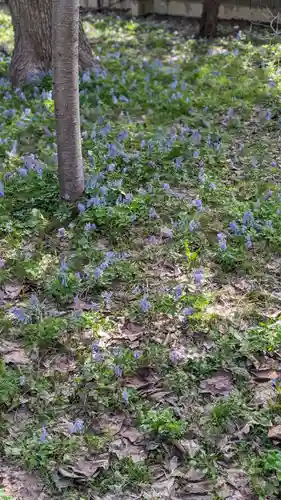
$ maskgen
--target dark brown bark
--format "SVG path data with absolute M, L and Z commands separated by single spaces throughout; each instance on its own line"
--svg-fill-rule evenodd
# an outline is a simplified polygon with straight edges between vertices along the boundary
M 62 198 L 73 201 L 77 200 L 84 191 L 84 178 L 81 145 L 80 119 L 79 100 L 79 65 L 78 61 L 79 47 L 79 0 L 54 0 L 53 13 L 53 28 L 52 35 L 53 57 L 52 63 L 53 71 L 53 87 L 55 107 L 59 173 L 60 191 Z
M 53 0 L 7 0 L 11 13 L 14 30 L 15 45 L 10 68 L 10 77 L 13 85 L 16 86 L 29 81 L 37 77 L 42 72 L 46 72 L 51 69 L 52 57 L 52 6 Z M 85 70 L 93 67 L 94 61 L 92 52 L 82 27 L 82 23 L 80 23 L 79 32 L 79 62 L 81 70 Z
M 218 17 L 220 2 L 219 0 L 204 0 L 202 16 L 201 17 L 199 33 L 199 37 L 204 38 L 212 38 L 216 36 L 217 31 Z

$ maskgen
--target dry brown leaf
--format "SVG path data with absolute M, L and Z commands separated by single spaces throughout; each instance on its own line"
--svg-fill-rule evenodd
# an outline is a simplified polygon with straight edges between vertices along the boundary
M 279 378 L 281 375 L 281 371 L 272 370 L 268 369 L 269 370 L 260 370 L 254 373 L 255 378 L 259 381 L 263 382 L 267 381 L 271 381 L 273 379 Z
M 271 381 L 263 383 L 261 383 L 256 385 L 254 389 L 254 402 L 259 406 L 263 407 L 267 407 L 269 402 L 274 400 L 275 398 L 276 400 L 276 393 L 273 388 L 272 385 Z
M 91 460 L 79 459 L 75 465 L 71 465 L 60 467 L 58 471 L 60 475 L 61 475 L 65 478 L 67 478 L 81 481 L 85 481 L 91 478 L 96 476 L 100 472 L 103 470 L 107 470 L 109 466 L 109 454 L 105 453 L 106 454 L 101 455 L 95 459 Z
M 281 425 L 276 425 L 271 427 L 268 432 L 268 438 L 275 440 L 277 440 L 281 441 Z
M 146 452 L 145 451 L 142 447 L 130 444 L 126 439 L 120 439 L 113 441 L 110 445 L 110 451 L 116 455 L 119 459 L 127 458 L 129 457 L 135 463 L 145 460 L 146 456 Z
M 200 385 L 201 392 L 205 393 L 209 393 L 215 395 L 225 395 L 230 393 L 233 389 L 232 377 L 228 372 L 222 371 L 216 374 L 212 377 L 208 379 L 203 380 Z
M 25 353 L 23 348 L 21 348 L 18 344 L 14 343 L 10 343 L 6 342 L 4 346 L 3 343 L 0 348 L 0 353 L 4 353 L 2 355 L 3 360 L 6 364 L 25 365 L 30 363 L 30 359 L 28 357 Z
M 193 459 L 200 449 L 199 441 L 195 440 L 189 440 L 185 440 L 173 441 L 173 443 L 177 448 L 179 451 L 185 455 L 188 455 L 191 459 L 192 457 Z
M 189 494 L 196 494 L 194 495 L 201 494 L 207 494 L 211 492 L 213 490 L 214 484 L 212 481 L 204 481 L 200 482 L 197 482 L 189 483 L 184 486 L 184 491 Z
M 227 479 L 228 483 L 232 485 L 235 489 L 244 489 L 250 483 L 250 479 L 246 472 L 242 469 L 238 469 L 232 468 L 234 469 L 228 469 L 227 472 Z
M 13 299 L 17 298 L 20 294 L 22 290 L 22 285 L 16 282 L 12 282 L 10 283 L 9 283 L 4 286 L 4 291 L 7 298 Z
M 174 477 L 170 477 L 170 478 L 162 480 L 163 481 L 160 480 L 152 484 L 152 492 L 158 494 L 162 495 L 158 498 L 170 498 L 170 496 L 173 492 L 174 485 L 175 483 L 175 479 Z M 154 495 L 152 494 L 151 498 L 154 498 Z
M 143 438 L 143 434 L 139 432 L 137 428 L 132 427 L 121 431 L 121 436 L 127 439 L 133 444 L 139 440 L 141 438 Z

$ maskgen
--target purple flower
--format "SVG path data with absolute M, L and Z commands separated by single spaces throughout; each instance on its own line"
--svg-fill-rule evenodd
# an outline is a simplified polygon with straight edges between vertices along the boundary
M 156 211 L 154 207 L 152 207 L 151 209 L 150 207 L 149 214 L 149 218 L 152 219 L 159 219 L 159 216 Z
M 85 205 L 81 203 L 78 203 L 77 208 L 80 214 L 84 213 L 86 209 Z
M 194 131 L 192 134 L 191 139 L 192 143 L 197 145 L 200 144 L 201 140 L 201 135 L 198 131 Z
M 172 363 L 175 364 L 182 360 L 183 358 L 183 354 L 178 350 L 175 349 L 171 351 L 169 356 Z
M 102 276 L 103 272 L 101 268 L 99 267 L 97 267 L 94 271 L 94 276 L 97 281 L 101 276 Z
M 42 427 L 42 432 L 40 438 L 40 442 L 43 443 L 46 441 L 48 435 L 46 429 L 44 425 Z
M 129 399 L 129 395 L 126 389 L 125 388 L 122 392 L 122 399 L 125 404 L 127 404 Z
M 191 220 L 189 224 L 189 228 L 190 232 L 192 232 L 200 227 L 200 223 L 197 221 Z
M 0 269 L 3 269 L 5 267 L 5 263 L 4 259 L 1 259 L 0 257 Z
M 25 376 L 23 375 L 19 377 L 19 382 L 20 386 L 24 386 L 25 384 Z
M 245 236 L 245 245 L 248 250 L 252 248 L 252 244 L 251 237 L 249 234 Z
M 142 312 L 146 313 L 151 307 L 151 305 L 146 296 L 144 296 L 140 299 L 139 304 L 140 308 Z
M 194 313 L 194 309 L 192 307 L 188 307 L 183 310 L 183 315 L 186 317 L 190 316 Z
M 175 165 L 176 169 L 179 169 L 181 166 L 183 159 L 182 157 L 177 157 L 175 160 Z
M 96 230 L 96 228 L 97 228 L 95 223 L 86 223 L 84 229 L 86 232 L 90 232 L 91 231 Z
M 79 419 L 76 419 L 73 424 L 71 432 L 75 434 L 78 433 L 82 432 L 84 428 L 84 424 L 83 420 Z
M 248 212 L 245 212 L 242 218 L 242 222 L 243 226 L 247 226 L 247 225 L 251 226 L 254 220 L 254 219 L 253 215 L 251 211 L 246 211 Z
M 58 231 L 58 236 L 61 238 L 63 238 L 67 235 L 66 234 L 65 228 L 59 228 Z
M 19 174 L 23 177 L 27 176 L 28 173 L 26 169 L 21 167 L 21 168 L 18 169 Z
M 198 211 L 202 211 L 203 207 L 202 200 L 198 199 L 197 199 L 195 200 L 194 200 L 193 204 L 195 205 Z
M 264 200 L 267 200 L 272 197 L 273 193 L 270 189 L 264 196 Z
M 272 221 L 270 220 L 266 220 L 265 223 L 265 227 L 271 229 L 272 227 Z
M 225 251 L 227 249 L 226 236 L 221 232 L 217 234 L 218 243 L 221 250 Z
M 196 159 L 198 159 L 200 155 L 201 154 L 197 151 L 196 150 L 193 154 L 193 157 Z
M 4 186 L 2 182 L 0 182 L 0 197 L 4 197 Z
M 198 270 L 195 270 L 193 275 L 195 284 L 198 288 L 201 284 L 203 279 L 203 271 L 200 269 L 196 269 Z
M 100 130 L 100 134 L 104 137 L 105 136 L 109 133 L 111 129 L 111 125 L 108 123 L 105 127 Z
M 18 321 L 22 322 L 26 322 L 27 318 L 25 313 L 23 309 L 22 308 L 14 307 L 11 309 L 11 313 L 15 316 Z
M 175 292 L 175 297 L 177 301 L 182 295 L 183 291 L 183 290 L 182 286 L 178 285 L 176 288 L 174 294 Z
M 170 189 L 170 185 L 168 183 L 164 183 L 163 186 L 163 188 L 165 191 L 169 191 Z
M 115 365 L 114 368 L 114 372 L 117 378 L 121 378 L 123 373 L 123 372 L 122 368 L 118 365 Z
M 107 309 L 110 309 L 111 305 L 111 298 L 113 294 L 113 292 L 107 292 L 107 291 L 103 293 L 103 296 L 105 300 L 105 304 Z
M 139 350 L 135 351 L 134 351 L 133 355 L 134 359 L 138 359 L 141 355 L 141 351 L 137 351 Z
M 238 224 L 234 221 L 230 223 L 229 226 L 230 231 L 234 234 L 237 235 L 241 232 L 240 231 Z

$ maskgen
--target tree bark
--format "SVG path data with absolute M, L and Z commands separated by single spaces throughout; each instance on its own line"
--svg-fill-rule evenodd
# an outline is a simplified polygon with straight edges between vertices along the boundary
M 53 30 L 52 34 L 53 52 L 53 87 L 55 107 L 58 154 L 60 190 L 62 198 L 73 201 L 80 197 L 84 190 L 84 177 L 81 144 L 80 117 L 79 100 L 79 65 L 78 61 L 79 47 L 79 0 L 54 0 L 53 13 Z
M 218 17 L 220 1 L 218 0 L 204 0 L 202 16 L 201 17 L 199 33 L 199 37 L 204 38 L 212 38 L 216 36 L 218 20 Z
M 52 61 L 52 8 L 53 0 L 8 0 L 8 5 L 10 9 L 13 23 L 15 44 L 10 69 L 10 77 L 13 85 L 18 86 L 26 82 L 34 80 L 41 74 L 50 70 Z M 83 29 L 82 23 L 80 21 L 79 30 L 79 63 L 82 70 L 91 69 L 94 65 L 94 60 L 92 52 Z

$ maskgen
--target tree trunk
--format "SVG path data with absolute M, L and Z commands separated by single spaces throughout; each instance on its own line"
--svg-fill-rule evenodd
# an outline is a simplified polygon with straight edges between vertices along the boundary
M 23 83 L 34 80 L 43 73 L 51 70 L 52 54 L 52 6 L 53 0 L 7 0 L 11 13 L 14 32 L 15 45 L 10 68 L 10 77 L 13 85 L 17 86 Z M 80 68 L 83 70 L 93 67 L 94 63 L 92 52 L 82 27 L 82 23 L 80 23 L 79 32 L 79 58 Z
M 52 34 L 53 54 L 53 87 L 55 107 L 57 138 L 60 191 L 62 197 L 68 200 L 75 201 L 84 192 L 84 178 L 81 145 L 80 119 L 79 98 L 79 65 L 78 61 L 79 47 L 79 0 L 54 0 L 53 13 L 53 30 Z
M 201 17 L 199 33 L 199 37 L 204 38 L 212 38 L 216 36 L 218 20 L 218 17 L 220 1 L 218 0 L 204 0 L 202 16 Z

